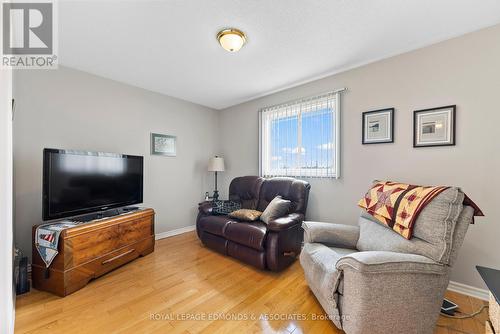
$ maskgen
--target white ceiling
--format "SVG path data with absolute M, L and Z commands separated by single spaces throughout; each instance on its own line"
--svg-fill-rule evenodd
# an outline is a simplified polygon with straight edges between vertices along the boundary
M 488 26 L 500 23 L 500 0 L 245 0 L 229 0 L 97 1 L 67 1 L 59 2 L 59 44 L 60 64 L 133 85 L 217 109 L 221 109 L 334 73 L 424 46 Z M 218 45 L 215 36 L 219 29 L 235 26 L 248 34 L 248 42 L 239 53 L 227 53 Z

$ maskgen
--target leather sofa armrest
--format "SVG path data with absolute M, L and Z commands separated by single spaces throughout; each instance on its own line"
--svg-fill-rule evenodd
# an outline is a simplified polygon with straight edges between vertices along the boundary
M 295 225 L 300 224 L 301 224 L 304 219 L 304 215 L 302 214 L 296 213 L 292 213 L 285 216 L 272 220 L 268 223 L 267 227 L 269 230 L 278 232 L 289 228 Z
M 336 268 L 340 270 L 347 268 L 351 268 L 358 272 L 365 273 L 403 273 L 426 274 L 436 274 L 441 275 L 445 274 L 446 270 L 445 266 L 421 255 L 384 251 L 365 251 L 347 255 L 341 258 L 336 264 Z
M 211 215 L 213 212 L 213 206 L 212 202 L 206 201 L 203 202 L 198 204 L 199 205 L 198 208 L 199 212 L 204 215 Z
M 356 245 L 359 238 L 359 226 L 319 222 L 303 222 L 302 226 L 304 230 L 304 243 L 320 243 L 332 246 L 354 249 L 356 249 Z

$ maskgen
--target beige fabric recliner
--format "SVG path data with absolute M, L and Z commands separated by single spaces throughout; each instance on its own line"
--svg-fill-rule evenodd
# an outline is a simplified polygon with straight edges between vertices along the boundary
M 436 197 L 423 209 L 415 223 L 413 238 L 408 240 L 377 222 L 368 214 L 361 214 L 358 226 L 313 222 L 303 222 L 304 246 L 300 256 L 300 261 L 310 288 L 334 324 L 348 334 L 407 333 L 433 333 L 439 315 L 441 303 L 448 284 L 451 267 L 455 261 L 469 225 L 472 221 L 474 212 L 473 208 L 463 205 L 464 195 L 459 188 L 449 188 Z

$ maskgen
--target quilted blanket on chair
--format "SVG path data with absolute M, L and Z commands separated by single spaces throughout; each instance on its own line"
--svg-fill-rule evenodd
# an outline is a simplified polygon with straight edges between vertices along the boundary
M 444 186 L 420 186 L 388 181 L 380 181 L 375 183 L 362 199 L 359 201 L 358 205 L 379 221 L 389 227 L 402 236 L 407 239 L 411 239 L 415 222 L 423 208 L 429 203 L 438 195 L 450 187 Z M 474 216 L 484 216 L 480 209 L 466 196 L 463 204 L 472 206 L 475 209 Z

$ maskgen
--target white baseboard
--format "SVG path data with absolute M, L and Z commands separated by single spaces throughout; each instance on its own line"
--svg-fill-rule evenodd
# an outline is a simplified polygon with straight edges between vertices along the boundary
M 460 293 L 469 296 L 483 300 L 488 301 L 489 299 L 489 291 L 487 290 L 478 288 L 468 285 L 452 281 L 450 281 L 448 286 L 448 290 Z
M 157 240 L 162 239 L 181 234 L 193 231 L 196 229 L 196 225 L 191 225 L 189 226 L 165 232 L 159 233 L 155 235 L 155 240 Z

